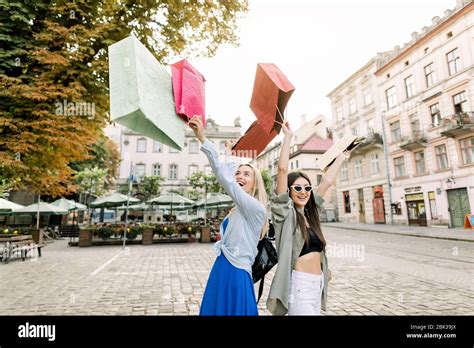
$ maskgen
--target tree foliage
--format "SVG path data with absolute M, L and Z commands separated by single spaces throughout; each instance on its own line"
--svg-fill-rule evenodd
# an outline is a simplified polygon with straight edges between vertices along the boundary
M 92 195 L 99 196 L 105 193 L 105 183 L 107 175 L 107 170 L 96 167 L 92 168 L 86 168 L 82 171 L 78 172 L 75 176 L 75 181 L 78 187 L 78 191 L 85 194 L 88 198 Z
M 192 194 L 195 199 L 204 197 L 204 193 L 218 193 L 223 191 L 215 176 L 206 174 L 202 172 L 197 172 L 192 175 L 187 179 L 192 188 Z
M 67 194 L 77 189 L 73 182 L 74 168 L 69 164 L 88 160 L 108 120 L 108 70 L 107 47 L 133 33 L 153 52 L 159 61 L 166 63 L 177 55 L 190 56 L 213 56 L 220 45 L 227 43 L 236 44 L 235 30 L 238 17 L 246 11 L 248 5 L 246 0 L 204 1 L 189 0 L 135 1 L 82 0 L 70 1 L 13 1 L 0 0 L 0 82 L 3 88 L 0 94 L 0 179 L 15 180 L 20 186 L 42 194 L 54 196 Z
M 259 172 L 261 172 L 262 178 L 264 182 L 265 189 L 268 196 L 271 197 L 273 193 L 272 190 L 272 180 L 268 173 L 268 169 L 263 169 Z
M 161 185 L 164 180 L 164 178 L 160 176 L 146 176 L 148 177 L 144 177 L 142 181 L 138 184 L 138 193 L 142 194 L 144 196 L 145 200 L 146 201 L 160 194 L 161 186 Z

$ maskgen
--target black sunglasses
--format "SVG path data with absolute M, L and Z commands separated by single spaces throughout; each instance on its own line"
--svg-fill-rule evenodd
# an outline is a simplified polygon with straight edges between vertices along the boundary
M 289 186 L 296 192 L 302 192 L 303 190 L 303 189 L 307 192 L 311 192 L 313 189 L 313 187 L 309 185 L 308 186 L 296 185 L 291 185 L 293 186 Z

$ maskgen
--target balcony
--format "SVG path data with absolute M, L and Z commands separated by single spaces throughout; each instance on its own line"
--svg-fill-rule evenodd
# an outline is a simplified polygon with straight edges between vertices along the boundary
M 427 139 L 424 133 L 420 131 L 413 131 L 411 135 L 412 136 L 406 136 L 401 138 L 401 142 L 399 146 L 402 149 L 410 151 L 413 150 L 426 147 Z
M 364 141 L 357 147 L 353 150 L 354 155 L 355 154 L 359 154 L 360 155 L 370 151 L 377 147 L 382 148 L 383 143 L 383 139 L 379 133 L 373 132 L 374 133 L 370 133 L 366 136 Z
M 443 119 L 443 129 L 440 134 L 447 137 L 453 137 L 474 132 L 474 112 L 468 111 L 470 112 L 463 112 L 452 115 Z

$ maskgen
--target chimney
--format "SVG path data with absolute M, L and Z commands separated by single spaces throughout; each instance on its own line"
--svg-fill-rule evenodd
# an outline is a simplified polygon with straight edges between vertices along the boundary
M 413 41 L 416 41 L 419 37 L 419 36 L 418 32 L 414 31 L 416 32 L 412 32 L 411 36 Z
M 439 23 L 440 19 L 440 18 L 439 16 L 435 16 L 430 20 L 432 21 L 432 25 L 437 25 Z
M 444 11 L 444 16 L 447 17 L 452 13 L 452 10 L 448 9 Z
M 464 5 L 464 1 L 462 0 L 456 0 L 456 9 L 461 9 Z

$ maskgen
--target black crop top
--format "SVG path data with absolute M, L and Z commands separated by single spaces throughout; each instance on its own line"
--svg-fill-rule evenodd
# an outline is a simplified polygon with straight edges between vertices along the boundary
M 308 230 L 310 237 L 309 242 L 309 246 L 305 241 L 305 243 L 301 252 L 299 256 L 301 257 L 302 256 L 312 252 L 320 252 L 324 249 L 323 248 L 322 244 L 319 238 L 313 230 L 312 228 L 308 228 Z

